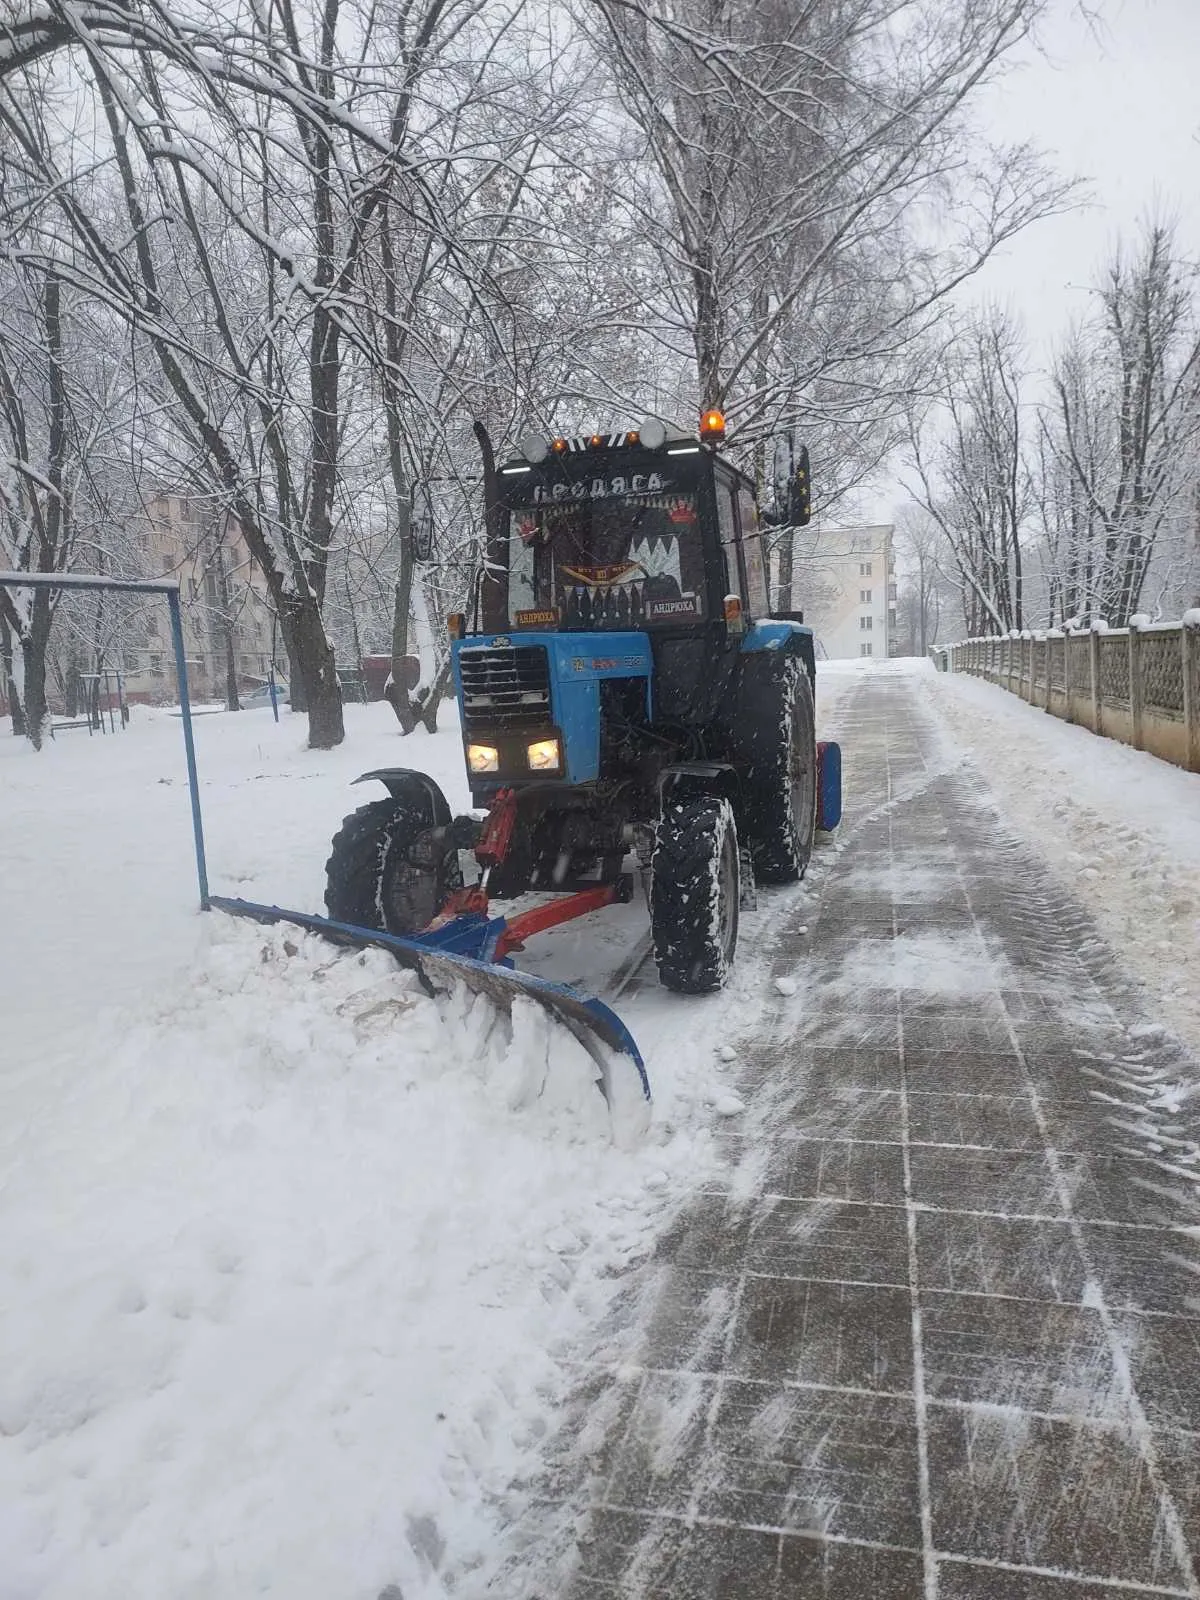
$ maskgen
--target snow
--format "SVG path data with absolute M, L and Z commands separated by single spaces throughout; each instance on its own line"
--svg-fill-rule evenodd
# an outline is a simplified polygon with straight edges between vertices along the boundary
M 934 674 L 930 667 L 924 680 L 944 727 L 947 759 L 973 758 L 997 798 L 1001 820 L 1037 844 L 1049 866 L 1091 910 L 1103 936 L 1144 990 L 1146 1008 L 1200 1054 L 1200 774 L 1193 774 L 1051 716 L 997 686 L 962 674 Z
M 717 1094 L 712 1100 L 713 1109 L 722 1117 L 731 1117 L 739 1115 L 746 1110 L 746 1103 L 735 1093 Z
M 432 999 L 380 952 L 343 953 L 294 930 L 198 914 L 179 719 L 138 708 L 128 731 L 96 739 L 75 732 L 34 755 L 23 742 L 0 735 L 0 1010 L 6 1021 L 0 1072 L 0 1533 L 3 1600 L 126 1600 L 276 1594 L 291 1600 L 373 1600 L 391 1584 L 407 1600 L 434 1600 L 471 1569 L 481 1583 L 506 1514 L 506 1487 L 530 1467 L 579 1353 L 632 1263 L 724 1158 L 716 1134 L 745 1108 L 720 1071 L 761 1012 L 767 980 L 750 955 L 803 890 L 776 892 L 742 915 L 742 957 L 722 994 L 685 1001 L 655 985 L 641 898 L 531 942 L 521 965 L 614 998 L 644 1051 L 656 1098 L 648 1133 L 616 1141 L 587 1056 L 538 1009 L 517 1003 L 511 1019 L 461 995 Z M 199 717 L 195 729 L 213 890 L 319 912 L 329 839 L 344 813 L 381 792 L 349 784 L 372 767 L 418 764 L 437 778 L 456 809 L 469 805 L 453 712 L 437 735 L 400 738 L 389 707 L 347 707 L 347 743 L 331 753 L 307 750 L 303 719 L 262 710 Z M 824 721 L 853 680 L 823 674 L 818 704 Z

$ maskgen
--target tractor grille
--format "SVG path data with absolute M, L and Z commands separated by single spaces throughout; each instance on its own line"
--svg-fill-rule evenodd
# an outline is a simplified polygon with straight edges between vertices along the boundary
M 518 729 L 545 726 L 551 719 L 548 658 L 543 646 L 520 647 L 470 648 L 461 651 L 459 657 L 463 694 L 463 723 L 466 731 Z

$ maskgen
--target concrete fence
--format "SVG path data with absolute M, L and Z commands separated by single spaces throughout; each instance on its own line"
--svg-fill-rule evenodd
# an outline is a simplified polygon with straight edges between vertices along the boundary
M 1155 624 L 1135 616 L 1127 629 L 1111 630 L 1096 622 L 1088 632 L 1065 634 L 1057 630 L 973 639 L 932 651 L 939 670 L 968 673 L 992 681 L 1052 714 L 1151 753 L 1188 770 L 1200 772 L 1200 610 L 1192 610 L 1177 624 Z

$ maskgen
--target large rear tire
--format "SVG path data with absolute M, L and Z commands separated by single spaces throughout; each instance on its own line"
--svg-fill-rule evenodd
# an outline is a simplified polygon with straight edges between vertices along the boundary
M 429 827 L 428 816 L 409 805 L 391 798 L 366 804 L 347 817 L 335 837 L 326 867 L 325 903 L 330 919 L 399 935 L 413 934 L 428 926 L 441 909 L 448 895 L 463 884 L 456 851 L 451 848 L 435 866 L 415 865 L 407 855 L 417 836 Z
M 766 885 L 794 883 L 803 877 L 811 857 L 816 827 L 818 790 L 814 700 L 809 676 L 801 662 L 793 657 L 752 686 L 744 708 L 745 724 L 740 733 L 750 759 L 747 780 L 750 847 L 757 880 Z
M 683 993 L 707 993 L 724 986 L 736 951 L 740 894 L 740 865 L 734 813 L 728 800 L 710 796 L 668 801 L 658 828 L 652 862 L 651 899 L 652 940 L 661 983 L 669 989 Z

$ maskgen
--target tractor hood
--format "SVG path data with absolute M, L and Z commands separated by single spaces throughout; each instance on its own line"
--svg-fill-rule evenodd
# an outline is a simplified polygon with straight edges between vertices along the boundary
M 594 782 L 599 776 L 601 715 L 600 684 L 609 679 L 645 679 L 647 712 L 652 715 L 651 688 L 653 661 L 649 636 L 633 631 L 570 633 L 524 631 L 514 634 L 493 633 L 452 641 L 453 672 L 473 793 L 487 793 L 499 787 L 557 779 L 572 785 Z M 557 738 L 562 756 L 555 767 L 531 765 L 530 750 Z M 495 770 L 471 763 L 471 746 L 496 751 Z

